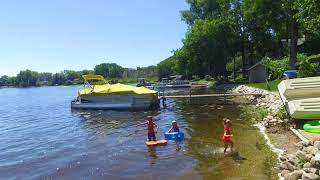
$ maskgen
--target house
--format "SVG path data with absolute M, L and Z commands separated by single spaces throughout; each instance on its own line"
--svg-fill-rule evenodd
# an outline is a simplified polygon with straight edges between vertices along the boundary
M 259 62 L 247 69 L 248 76 L 249 78 L 249 82 L 252 83 L 265 82 L 267 78 L 267 67 L 263 64 L 260 62 Z

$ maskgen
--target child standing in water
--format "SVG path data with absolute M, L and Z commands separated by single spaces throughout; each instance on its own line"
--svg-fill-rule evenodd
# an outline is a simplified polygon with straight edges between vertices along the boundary
M 147 118 L 148 130 L 148 141 L 156 141 L 156 137 L 155 134 L 157 131 L 158 126 L 157 125 L 153 120 L 153 117 L 152 116 L 148 116 Z
M 148 132 L 148 141 L 156 141 L 156 137 L 155 135 L 157 131 L 158 126 L 157 125 L 154 121 L 153 118 L 153 116 L 148 116 L 147 119 L 148 120 L 144 123 L 142 123 L 135 126 L 138 126 L 147 124 Z
M 224 148 L 224 152 L 225 154 L 229 145 L 232 153 L 233 143 L 231 139 L 232 135 L 233 136 L 231 132 L 231 128 L 232 124 L 231 120 L 227 119 L 228 118 L 223 118 L 224 124 L 224 132 L 223 136 Z
M 176 121 L 174 119 L 172 122 L 172 125 L 168 132 L 180 132 L 179 129 L 179 128 Z

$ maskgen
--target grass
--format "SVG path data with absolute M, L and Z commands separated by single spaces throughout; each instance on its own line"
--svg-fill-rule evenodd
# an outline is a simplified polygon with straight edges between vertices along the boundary
M 239 118 L 242 119 L 251 121 L 252 123 L 256 123 L 260 122 L 266 117 L 269 115 L 269 112 L 266 110 L 262 108 L 260 108 L 253 106 L 246 106 L 242 108 L 243 112 L 241 113 Z
M 250 83 L 246 84 L 246 85 L 257 88 L 262 89 L 263 89 L 271 91 L 277 91 L 277 85 L 282 81 L 278 79 L 277 80 L 269 81 L 267 84 L 266 82 L 260 83 Z

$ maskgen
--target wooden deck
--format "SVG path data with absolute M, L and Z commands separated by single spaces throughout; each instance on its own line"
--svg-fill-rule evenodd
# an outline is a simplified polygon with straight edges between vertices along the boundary
M 166 98 L 191 98 L 208 97 L 225 97 L 242 96 L 260 96 L 264 94 L 260 93 L 226 93 L 224 94 L 207 94 L 195 95 L 189 94 L 191 95 L 172 95 L 164 96 Z M 161 96 L 158 98 L 163 98 L 163 96 Z

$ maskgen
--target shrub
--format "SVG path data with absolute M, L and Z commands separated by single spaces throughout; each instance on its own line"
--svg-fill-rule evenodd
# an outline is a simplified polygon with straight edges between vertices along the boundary
M 209 75 L 205 75 L 205 80 L 208 81 L 212 80 L 212 77 Z
M 279 79 L 281 78 L 284 71 L 288 69 L 289 61 L 289 59 L 288 58 L 278 59 L 271 60 L 269 57 L 265 57 L 262 59 L 262 63 L 267 66 L 267 67 L 269 70 L 270 77 L 273 81 L 275 79 Z
M 271 59 L 268 57 L 264 57 L 261 62 L 265 65 L 266 65 L 269 70 L 270 78 L 272 80 L 276 79 L 280 79 L 283 75 L 283 72 L 287 70 L 288 70 L 289 66 L 289 58 L 287 57 L 280 59 Z M 307 57 L 303 54 L 302 53 L 298 53 L 297 56 L 297 60 L 300 65 L 301 65 L 301 63 L 306 61 Z
M 316 65 L 306 60 L 305 60 L 301 62 L 300 63 L 300 64 L 298 72 L 298 77 L 309 77 L 316 76 L 317 74 L 318 69 Z

